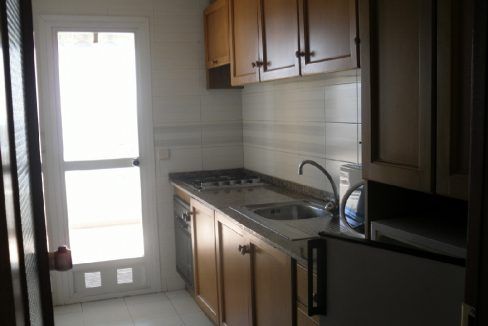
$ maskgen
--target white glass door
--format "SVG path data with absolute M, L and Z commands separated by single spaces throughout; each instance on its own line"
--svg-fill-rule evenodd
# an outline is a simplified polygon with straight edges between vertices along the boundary
M 41 122 L 45 136 L 43 140 L 43 157 L 46 188 L 47 216 L 52 248 L 65 243 L 71 248 L 74 266 L 73 271 L 65 273 L 53 272 L 54 284 L 54 298 L 57 303 L 68 303 L 159 290 L 160 286 L 156 220 L 154 196 L 154 149 L 150 147 L 152 134 L 147 125 L 151 121 L 150 108 L 141 97 L 146 96 L 143 72 L 141 58 L 145 51 L 138 39 L 140 32 L 118 28 L 114 29 L 100 28 L 88 22 L 85 30 L 71 27 L 52 28 L 46 43 L 51 44 L 52 55 L 45 53 L 48 66 L 52 68 L 52 93 L 43 94 L 42 87 L 39 93 L 49 99 L 53 94 L 55 104 L 50 110 L 41 106 L 41 117 L 44 109 L 50 111 Z

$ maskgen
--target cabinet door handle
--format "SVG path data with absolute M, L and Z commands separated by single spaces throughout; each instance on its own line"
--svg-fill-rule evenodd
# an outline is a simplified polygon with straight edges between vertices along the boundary
M 241 255 L 245 255 L 250 253 L 251 251 L 250 252 L 250 247 L 247 245 L 239 245 L 238 250 L 241 254 Z
M 298 58 L 303 57 L 307 54 L 303 51 L 299 51 L 298 49 L 295 53 L 295 56 Z
M 326 239 L 314 239 L 308 241 L 307 247 L 308 277 L 308 316 L 321 315 L 326 315 L 327 310 L 326 303 L 326 291 L 327 277 L 326 273 L 327 271 L 326 264 L 327 262 Z M 314 291 L 313 280 L 314 260 L 314 251 L 316 251 L 317 285 L 316 293 Z
M 212 62 L 213 64 L 217 64 L 218 62 L 218 60 L 213 60 Z
M 256 68 L 257 66 L 256 62 L 252 62 L 251 64 L 252 68 Z

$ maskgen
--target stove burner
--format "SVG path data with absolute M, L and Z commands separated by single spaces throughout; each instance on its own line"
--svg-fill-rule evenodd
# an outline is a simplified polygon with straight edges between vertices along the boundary
M 200 191 L 207 190 L 216 190 L 226 188 L 240 187 L 259 186 L 264 184 L 259 177 L 253 176 L 232 176 L 224 175 L 222 176 L 211 176 L 190 180 L 187 183 L 194 188 Z

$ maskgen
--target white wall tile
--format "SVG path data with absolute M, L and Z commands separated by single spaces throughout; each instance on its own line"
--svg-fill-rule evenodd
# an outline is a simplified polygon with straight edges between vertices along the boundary
M 343 84 L 327 86 L 325 88 L 325 121 L 330 122 L 341 122 L 358 123 L 358 114 L 357 112 L 358 108 L 357 83 L 351 83 L 349 84 Z
M 326 123 L 325 126 L 326 133 L 325 140 L 326 147 L 325 148 L 326 158 L 329 159 L 347 161 L 357 163 L 357 149 L 358 145 L 357 128 L 357 124 L 335 123 Z

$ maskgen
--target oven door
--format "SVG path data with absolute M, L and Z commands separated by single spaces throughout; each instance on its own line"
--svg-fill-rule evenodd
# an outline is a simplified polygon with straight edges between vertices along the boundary
M 174 212 L 175 234 L 176 265 L 176 268 L 179 274 L 184 280 L 188 288 L 193 289 L 193 262 L 192 257 L 191 234 L 191 223 L 186 220 L 186 216 L 190 211 L 190 207 L 178 197 L 174 196 Z

